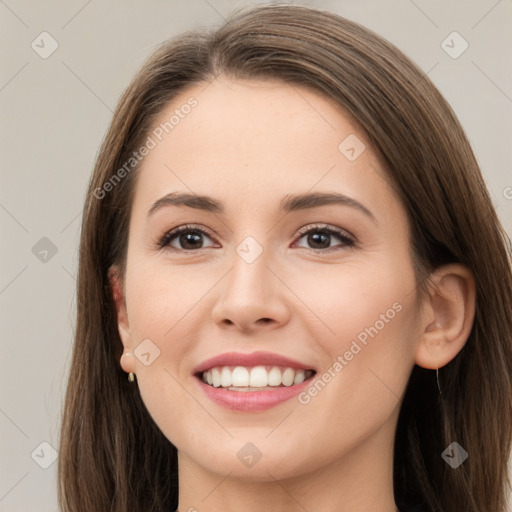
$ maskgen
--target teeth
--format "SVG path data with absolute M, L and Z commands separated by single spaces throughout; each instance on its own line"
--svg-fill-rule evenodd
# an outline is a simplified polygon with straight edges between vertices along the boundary
M 295 372 L 295 374 L 293 384 L 296 385 L 302 383 L 305 379 L 305 371 L 303 370 L 299 370 Z
M 249 384 L 249 373 L 246 367 L 236 366 L 232 373 L 232 385 L 236 387 L 247 387 Z M 229 368 L 224 368 L 227 369 L 229 372 Z
M 218 368 L 213 368 L 211 374 L 212 372 L 212 382 L 214 387 L 219 387 L 221 384 L 221 375 Z
M 281 370 L 277 367 L 273 367 L 270 371 L 268 375 L 268 384 L 271 386 L 277 386 L 281 385 L 281 376 L 282 378 Z
M 251 369 L 249 379 L 249 387 L 266 387 L 268 383 L 268 375 L 265 367 L 261 366 L 256 366 Z
M 202 373 L 201 377 L 204 382 L 215 387 L 220 387 L 238 390 L 249 391 L 255 388 L 266 388 L 297 385 L 303 382 L 315 373 L 311 370 L 297 369 L 272 366 L 256 366 L 251 368 L 247 368 L 242 366 L 230 367 L 215 367 Z
M 219 384 L 223 387 L 228 387 L 232 385 L 232 374 L 229 370 L 229 368 L 223 367 L 221 373 L 221 384 Z
M 294 378 L 295 376 L 295 372 L 294 370 L 290 368 L 286 368 L 282 375 L 282 384 L 286 386 L 290 386 L 293 385 Z

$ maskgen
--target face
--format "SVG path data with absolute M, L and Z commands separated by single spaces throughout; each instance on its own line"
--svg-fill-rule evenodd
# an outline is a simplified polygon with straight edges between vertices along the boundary
M 137 374 L 137 384 L 148 410 L 166 437 L 177 447 L 181 462 L 209 472 L 261 480 L 305 474 L 359 453 L 370 462 L 371 453 L 391 446 L 402 394 L 414 363 L 419 311 L 406 212 L 386 180 L 386 175 L 364 133 L 334 102 L 313 91 L 272 81 L 233 81 L 220 77 L 209 85 L 202 83 L 183 91 L 161 114 L 150 134 L 152 141 L 137 176 L 130 226 L 126 272 L 123 279 L 124 304 L 117 319 L 125 352 L 121 360 L 123 369 Z M 209 197 L 211 201 L 189 200 L 186 206 L 170 193 Z

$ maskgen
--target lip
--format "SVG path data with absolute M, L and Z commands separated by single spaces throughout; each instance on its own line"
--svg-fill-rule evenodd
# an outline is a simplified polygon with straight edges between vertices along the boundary
M 314 375 L 300 384 L 287 387 L 277 387 L 273 390 L 261 391 L 234 391 L 218 387 L 218 388 L 213 387 L 205 383 L 196 376 L 194 378 L 206 396 L 216 404 L 230 410 L 238 411 L 253 412 L 269 409 L 296 396 L 307 388 L 311 383 L 315 376 Z
M 261 351 L 257 351 L 249 354 L 232 352 L 218 355 L 203 362 L 193 369 L 192 374 L 198 374 L 217 366 L 239 366 L 250 367 L 262 365 L 268 365 L 285 367 L 289 367 L 293 369 L 316 370 L 314 367 L 308 365 L 281 355 L 273 353 Z

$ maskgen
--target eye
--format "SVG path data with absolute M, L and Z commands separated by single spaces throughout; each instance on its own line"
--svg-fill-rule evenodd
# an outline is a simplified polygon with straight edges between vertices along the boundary
M 305 238 L 307 243 L 311 244 L 313 250 L 310 252 L 330 252 L 334 250 L 340 250 L 340 248 L 335 248 L 329 247 L 333 237 L 341 241 L 341 244 L 337 244 L 342 247 L 353 247 L 355 243 L 354 239 L 345 231 L 339 228 L 324 226 L 326 225 L 315 225 L 313 226 L 307 226 L 299 230 L 300 235 L 299 240 Z M 306 247 L 306 249 L 312 249 L 307 247 Z
M 326 225 L 315 225 L 303 227 L 299 231 L 300 236 L 298 240 L 305 238 L 308 243 L 313 245 L 313 248 L 303 247 L 311 252 L 329 252 L 337 250 L 344 247 L 351 247 L 355 245 L 354 239 L 345 231 L 339 228 L 324 226 Z M 204 247 L 202 238 L 206 237 L 212 240 L 212 236 L 205 230 L 193 225 L 185 225 L 172 230 L 165 234 L 158 243 L 159 249 L 167 248 L 171 251 L 176 252 L 194 252 L 201 249 L 212 247 L 213 245 Z M 329 247 L 333 237 L 337 238 L 341 243 L 333 247 Z
M 192 225 L 186 225 L 175 229 L 165 234 L 164 236 L 158 244 L 160 249 L 167 248 L 172 251 L 189 252 L 204 248 L 206 247 L 201 247 L 202 243 L 202 237 L 205 236 L 210 238 L 210 235 L 204 230 Z M 179 245 L 177 248 L 173 243 L 174 238 Z

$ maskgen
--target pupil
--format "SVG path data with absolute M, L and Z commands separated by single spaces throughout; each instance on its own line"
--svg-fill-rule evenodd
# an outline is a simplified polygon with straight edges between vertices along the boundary
M 197 247 L 197 242 L 200 242 L 200 239 L 201 235 L 197 233 L 188 233 L 180 236 L 180 243 L 184 249 L 196 249 Z M 191 242 L 191 238 L 195 240 L 196 244 L 192 243 L 190 248 L 186 246 Z
M 321 243 L 319 244 L 323 245 L 322 244 L 321 238 L 323 238 L 325 243 L 324 242 L 324 246 L 326 242 L 328 248 L 329 242 L 329 237 L 330 235 L 323 233 L 317 233 L 313 234 L 310 234 L 308 238 L 309 238 L 308 242 L 315 244 Z

